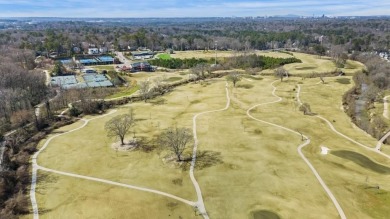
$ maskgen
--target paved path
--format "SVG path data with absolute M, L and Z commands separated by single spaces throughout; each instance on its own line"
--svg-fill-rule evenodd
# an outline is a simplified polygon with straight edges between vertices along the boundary
M 230 99 L 228 89 L 228 83 L 226 83 L 226 88 L 225 86 L 227 102 L 225 108 L 217 110 L 208 111 L 196 114 L 193 118 L 193 127 L 194 145 L 191 164 L 190 171 L 190 177 L 193 184 L 195 188 L 197 195 L 198 201 L 196 202 L 196 206 L 200 214 L 206 219 L 210 218 L 209 217 L 206 210 L 203 199 L 200 187 L 194 176 L 194 169 L 196 161 L 197 152 L 197 148 L 199 143 L 199 141 L 197 137 L 197 126 L 196 121 L 199 116 L 211 113 L 219 112 L 224 111 L 228 109 L 230 105 Z
M 40 153 L 46 149 L 49 144 L 53 139 L 66 134 L 79 130 L 83 128 L 91 121 L 111 114 L 117 112 L 114 110 L 107 114 L 87 120 L 85 119 L 81 119 L 85 123 L 79 127 L 64 133 L 58 134 L 51 137 L 46 141 L 42 148 L 33 155 L 32 160 L 32 164 L 33 168 L 32 173 L 32 180 L 30 192 L 30 197 L 32 205 L 33 211 L 33 215 L 34 219 L 39 219 L 39 212 L 35 194 L 36 193 L 37 173 L 38 170 L 45 171 L 67 176 L 89 180 L 109 184 L 124 187 L 137 190 L 148 192 L 164 196 L 177 200 L 194 207 L 197 206 L 197 203 L 187 200 L 171 194 L 160 191 L 142 187 L 135 186 L 103 179 L 75 174 L 51 169 L 41 166 L 37 163 L 37 159 Z
M 45 82 L 46 86 L 49 86 L 51 82 L 51 78 L 50 73 L 48 70 L 43 70 L 46 76 L 46 78 Z
M 383 136 L 378 142 L 375 149 L 379 151 L 380 151 L 383 144 L 385 140 L 389 137 L 390 137 L 390 132 L 389 132 Z
M 30 192 L 30 197 L 32 205 L 33 211 L 33 215 L 34 219 L 39 219 L 39 210 L 38 205 L 35 194 L 36 194 L 36 188 L 38 176 L 37 175 L 38 170 L 54 173 L 66 176 L 72 177 L 104 183 L 112 185 L 119 186 L 142 191 L 156 194 L 168 197 L 184 203 L 197 208 L 199 212 L 205 219 L 209 219 L 204 203 L 200 187 L 194 175 L 194 169 L 196 162 L 196 158 L 197 148 L 199 141 L 197 137 L 196 127 L 196 119 L 200 116 L 205 114 L 227 110 L 230 104 L 230 99 L 228 90 L 226 82 L 226 91 L 227 103 L 225 108 L 218 110 L 208 111 L 196 114 L 193 118 L 193 122 L 194 144 L 193 153 L 190 170 L 190 177 L 193 184 L 195 188 L 198 200 L 195 202 L 187 200 L 171 194 L 156 190 L 112 181 L 93 177 L 87 176 L 51 169 L 41 166 L 37 163 L 37 159 L 40 153 L 46 149 L 51 141 L 56 138 L 63 135 L 79 130 L 83 128 L 92 120 L 100 118 L 111 114 L 116 112 L 116 110 L 104 115 L 87 120 L 88 119 L 80 119 L 85 123 L 79 127 L 64 133 L 58 134 L 51 137 L 46 141 L 42 148 L 33 155 L 32 160 L 32 180 Z
M 276 97 L 278 99 L 272 102 L 258 104 L 248 109 L 247 112 L 248 117 L 260 122 L 279 128 L 303 137 L 305 139 L 305 143 L 299 145 L 297 150 L 302 159 L 303 159 L 315 176 L 321 185 L 332 201 L 336 208 L 339 214 L 342 219 L 346 219 L 345 213 L 344 212 L 337 200 L 331 191 L 327 186 L 311 163 L 309 161 L 304 155 L 302 151 L 303 148 L 309 144 L 310 144 L 310 139 L 306 136 L 298 132 L 288 128 L 272 123 L 262 120 L 256 118 L 251 115 L 250 112 L 255 108 L 264 105 L 280 102 L 283 99 L 275 94 L 275 93 L 277 89 L 274 85 L 274 83 L 279 82 L 277 81 L 279 80 L 275 81 L 271 84 L 274 89 L 273 90 L 272 95 Z M 300 98 L 299 97 L 300 87 L 298 87 L 298 91 L 297 98 L 299 103 L 301 104 Z
M 356 141 L 349 137 L 336 130 L 332 123 L 323 117 L 318 115 L 316 117 L 320 118 L 321 119 L 327 123 L 331 129 L 333 131 L 340 136 L 341 136 L 346 139 L 366 149 L 367 150 L 374 152 L 383 156 L 389 159 L 390 159 L 390 156 L 380 151 L 375 148 L 370 147 L 365 145 L 361 143 Z
M 378 147 L 379 141 L 378 143 L 376 147 L 377 148 L 373 148 L 369 146 L 368 146 L 356 141 L 353 139 L 347 136 L 336 130 L 336 129 L 330 121 L 319 115 L 315 116 L 326 122 L 331 129 L 333 131 L 340 136 L 362 147 L 368 150 L 379 154 L 389 159 L 390 159 L 390 156 L 380 151 L 380 145 L 378 150 Z M 301 88 L 299 84 L 298 86 L 297 95 L 297 99 L 300 104 L 302 104 L 301 99 L 300 101 L 299 95 Z M 384 138 L 386 136 L 385 134 Z M 390 135 L 389 132 L 388 134 Z
M 383 116 L 387 119 L 389 119 L 388 104 L 388 99 L 390 96 L 390 95 L 388 96 L 386 96 L 383 98 L 384 106 Z
M 390 96 L 389 94 L 389 96 L 385 96 L 383 99 L 384 105 L 383 117 L 386 117 L 384 118 L 389 119 L 388 104 L 388 99 Z M 382 137 L 378 142 L 375 149 L 380 151 L 384 141 L 389 137 L 390 137 L 390 131 Z
M 119 59 L 123 64 L 117 65 L 119 66 L 123 66 L 130 67 L 130 66 L 132 63 L 132 61 L 128 60 L 127 57 L 124 56 L 122 52 L 117 52 L 117 56 Z
M 2 166 L 3 160 L 5 149 L 5 141 L 1 142 L 0 143 L 0 173 L 2 170 Z

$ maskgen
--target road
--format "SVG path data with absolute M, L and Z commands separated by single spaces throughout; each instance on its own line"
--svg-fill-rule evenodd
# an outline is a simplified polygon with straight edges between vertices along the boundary
M 123 61 L 123 64 L 122 65 L 118 65 L 122 67 L 123 65 L 127 67 L 129 67 L 132 63 L 132 61 L 126 58 L 123 54 L 123 52 L 116 52 L 117 56 L 122 63 Z

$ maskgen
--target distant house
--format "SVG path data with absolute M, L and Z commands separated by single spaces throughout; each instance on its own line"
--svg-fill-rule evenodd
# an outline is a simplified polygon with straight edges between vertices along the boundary
M 99 49 L 97 48 L 89 48 L 88 51 L 89 56 L 90 55 L 99 54 Z
M 150 51 L 138 51 L 134 52 L 131 52 L 132 56 L 132 59 L 135 60 L 139 60 L 150 59 L 154 57 L 154 53 Z
M 154 71 L 153 65 L 152 67 L 148 62 L 138 62 L 136 63 L 132 63 L 130 66 L 130 71 L 133 72 L 141 71 L 145 71 L 149 72 Z

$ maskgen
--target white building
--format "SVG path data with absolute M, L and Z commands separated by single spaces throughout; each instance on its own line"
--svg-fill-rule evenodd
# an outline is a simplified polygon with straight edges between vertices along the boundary
M 99 49 L 97 48 L 89 48 L 88 51 L 89 56 L 90 55 L 99 54 Z

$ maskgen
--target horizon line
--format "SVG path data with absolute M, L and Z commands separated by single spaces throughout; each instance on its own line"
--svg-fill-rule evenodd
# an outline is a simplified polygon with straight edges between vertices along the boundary
M 51 16 L 4 16 L 4 17 L 0 15 L 0 19 L 11 18 L 52 18 L 73 19 L 158 19 L 156 18 L 161 19 L 161 18 L 165 19 L 186 18 L 193 18 L 197 19 L 204 18 L 260 18 L 275 17 L 279 17 L 312 18 L 320 18 L 324 16 L 322 15 L 302 15 L 289 14 L 285 15 L 270 15 L 262 16 L 258 15 L 254 16 L 215 16 L 195 17 L 187 16 L 189 17 L 183 16 L 184 17 L 177 16 L 179 17 L 145 17 L 73 17 Z M 327 18 L 349 17 L 390 17 L 390 15 L 348 15 L 328 16 L 324 15 L 326 19 Z

